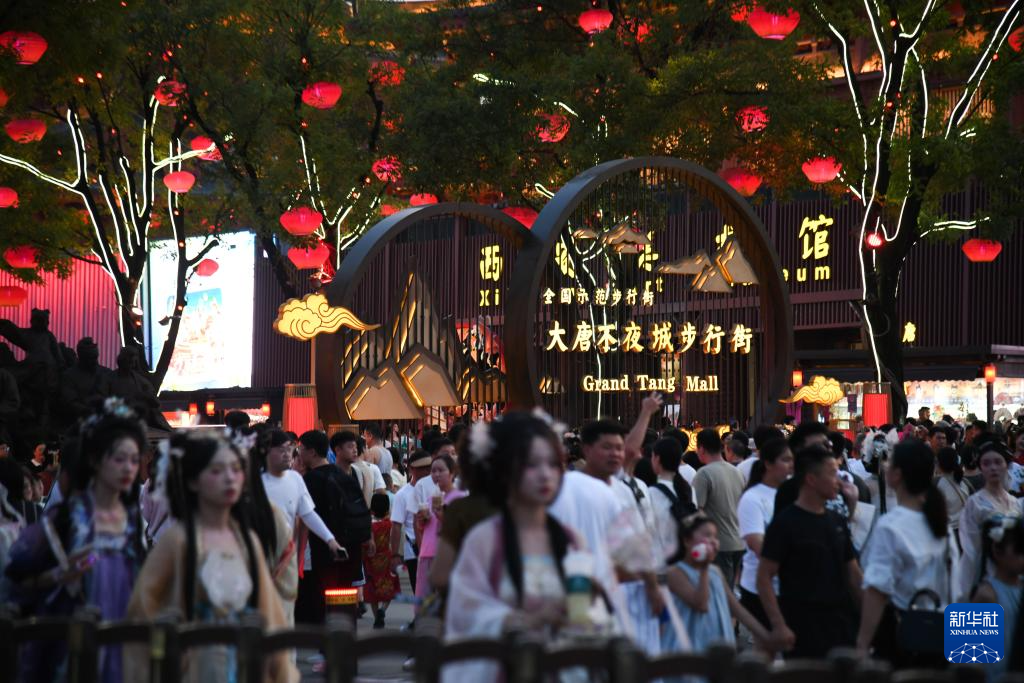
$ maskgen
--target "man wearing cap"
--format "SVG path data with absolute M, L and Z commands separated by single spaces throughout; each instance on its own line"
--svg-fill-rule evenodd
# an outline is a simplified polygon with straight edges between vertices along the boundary
M 394 495 L 391 516 L 392 525 L 391 534 L 392 565 L 395 570 L 404 563 L 408 572 L 411 585 L 416 586 L 417 550 L 415 542 L 415 520 L 419 507 L 417 496 L 416 483 L 425 477 L 429 479 L 432 460 L 430 454 L 423 450 L 417 450 L 411 456 L 408 464 L 409 482 Z

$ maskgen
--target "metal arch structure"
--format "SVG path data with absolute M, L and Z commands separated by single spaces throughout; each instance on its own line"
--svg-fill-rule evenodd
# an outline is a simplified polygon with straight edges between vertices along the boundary
M 343 260 L 332 281 L 322 291 L 331 306 L 350 308 L 356 290 L 372 262 L 392 240 L 406 231 L 429 220 L 442 217 L 465 218 L 478 223 L 508 240 L 520 251 L 536 240 L 530 231 L 516 220 L 494 208 L 477 204 L 452 202 L 408 208 L 378 222 L 355 242 Z M 316 339 L 315 379 L 318 413 L 324 424 L 342 424 L 348 421 L 343 407 L 342 388 L 339 379 L 339 363 L 342 353 L 342 337 L 338 334 L 326 334 Z
M 608 181 L 631 172 L 650 169 L 668 172 L 715 206 L 735 229 L 734 236 L 747 256 L 760 282 L 758 295 L 764 336 L 770 346 L 766 355 L 772 365 L 767 382 L 760 382 L 754 417 L 760 420 L 774 416 L 777 410 L 776 400 L 788 393 L 794 354 L 793 316 L 788 287 L 785 281 L 778 256 L 764 226 L 745 199 L 714 173 L 693 163 L 669 157 L 636 157 L 605 162 L 585 171 L 566 184 L 545 206 L 535 221 L 531 231 L 534 237 L 518 255 L 512 277 L 506 313 L 506 328 L 520 331 L 505 341 L 506 364 L 519 370 L 508 375 L 509 404 L 518 407 L 540 405 L 536 350 L 534 346 L 538 299 L 541 279 L 563 228 L 574 211 L 589 194 Z

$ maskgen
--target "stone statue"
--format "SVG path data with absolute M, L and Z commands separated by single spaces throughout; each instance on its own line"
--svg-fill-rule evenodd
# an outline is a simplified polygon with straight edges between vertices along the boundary
M 0 438 L 9 444 L 13 443 L 13 427 L 17 421 L 20 405 L 20 394 L 15 377 L 11 370 L 17 363 L 9 347 L 5 344 L 0 343 Z
M 55 337 L 49 330 L 50 310 L 32 309 L 29 328 L 20 328 L 9 320 L 0 319 L 0 335 L 25 351 L 26 357 L 11 370 L 18 382 L 22 398 L 22 419 L 35 420 L 44 430 L 48 425 L 51 402 L 56 393 L 63 358 Z
M 61 375 L 60 390 L 60 411 L 64 424 L 71 425 L 79 418 L 88 414 L 98 400 L 110 396 L 112 392 L 111 379 L 111 370 L 99 364 L 99 348 L 91 337 L 84 337 L 76 345 L 77 359 L 74 365 L 66 369 Z
M 172 429 L 161 413 L 157 392 L 141 370 L 142 366 L 137 350 L 131 347 L 125 347 L 118 353 L 116 370 L 110 375 L 110 395 L 120 397 L 136 409 L 150 427 L 168 431 Z

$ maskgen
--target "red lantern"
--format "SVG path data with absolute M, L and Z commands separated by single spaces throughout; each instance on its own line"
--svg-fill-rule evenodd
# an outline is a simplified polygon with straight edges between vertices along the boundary
M 753 105 L 739 109 L 736 113 L 736 121 L 745 134 L 759 131 L 767 127 L 770 119 L 766 107 L 762 106 Z
M 792 371 L 791 383 L 794 388 L 799 387 L 803 385 L 803 373 L 802 369 L 797 368 Z
M 27 301 L 28 293 L 24 288 L 17 286 L 0 286 L 0 306 L 9 307 L 14 307 L 22 305 Z
M 216 273 L 219 269 L 219 264 L 213 259 L 206 258 L 198 263 L 195 269 L 196 274 L 201 277 L 209 277 Z
M 741 1 L 733 4 L 730 15 L 731 20 L 737 23 L 745 23 L 750 12 L 749 6 L 741 0 Z
M 9 100 L 9 95 L 2 89 L 0 89 L 0 108 L 4 108 Z
M 995 365 L 991 363 L 984 365 L 984 379 L 987 384 L 993 384 L 997 377 L 997 369 Z
M 411 195 L 409 202 L 411 206 L 419 206 L 437 204 L 439 200 L 436 195 L 428 193 L 419 193 Z
M 39 251 L 34 247 L 26 245 L 8 248 L 4 253 L 4 258 L 10 267 L 16 269 L 34 269 L 38 268 L 38 259 Z
M 991 262 L 998 256 L 1002 249 L 1001 243 L 997 241 L 984 239 L 974 238 L 963 244 L 962 249 L 964 253 L 971 262 Z
M 190 144 L 190 148 L 194 151 L 206 150 L 213 147 L 212 151 L 199 155 L 199 159 L 210 161 L 222 161 L 222 156 L 219 150 L 214 145 L 214 141 L 210 138 L 202 135 L 193 138 Z
M 872 428 L 876 428 L 891 422 L 890 397 L 888 393 L 865 393 L 863 396 L 863 421 L 866 427 Z
M 271 407 L 269 403 L 262 403 L 260 407 L 260 413 L 264 416 L 269 418 L 271 411 Z
M 18 207 L 18 194 L 14 189 L 7 187 L 0 187 L 0 208 Z
M 821 184 L 830 182 L 836 178 L 842 167 L 840 163 L 836 162 L 835 157 L 817 157 L 809 160 L 802 164 L 802 169 L 806 177 L 813 183 Z
M 1015 52 L 1020 52 L 1024 47 L 1024 27 L 1020 27 L 1011 33 L 1007 39 L 1010 46 Z
M 195 403 L 190 403 L 188 407 L 188 411 L 189 415 L 194 416 L 198 415 L 198 405 Z
M 393 205 L 387 204 L 382 204 L 380 208 L 380 212 L 383 217 L 387 217 L 392 215 L 402 210 L 401 207 Z
M 405 69 L 396 62 L 389 60 L 383 60 L 372 63 L 368 72 L 368 79 L 376 83 L 381 86 L 397 86 L 403 82 L 405 74 Z
M 565 138 L 570 128 L 570 122 L 568 118 L 560 114 L 546 114 L 542 113 L 537 115 L 543 121 L 535 127 L 535 133 L 537 137 L 541 142 L 550 143 L 556 143 Z
M 756 193 L 762 182 L 762 178 L 756 174 L 744 168 L 736 167 L 722 171 L 719 175 L 743 197 L 750 197 Z
M 180 194 L 188 192 L 193 186 L 195 182 L 195 177 L 192 173 L 185 171 L 177 171 L 165 175 L 163 179 L 164 184 L 173 192 Z
M 0 45 L 15 52 L 17 56 L 18 64 L 25 65 L 31 65 L 36 63 L 46 51 L 48 46 L 47 42 L 41 35 L 31 32 L 6 31 L 0 35 Z
M 329 109 L 335 106 L 342 94 L 342 89 L 339 84 L 331 82 L 316 82 L 306 87 L 303 91 L 301 97 L 302 101 L 307 105 L 319 109 Z
M 186 90 L 185 84 L 172 80 L 163 80 L 157 87 L 154 93 L 155 98 L 162 106 L 177 107 L 182 96 Z
M 866 246 L 870 249 L 877 249 L 883 246 L 885 241 L 883 237 L 879 232 L 875 231 L 868 234 L 865 239 Z
M 501 211 L 524 225 L 527 229 L 531 229 L 538 215 L 537 211 L 529 207 L 514 207 L 510 206 Z
M 290 248 L 287 254 L 288 259 L 294 264 L 297 269 L 311 269 L 320 267 L 327 259 L 331 255 L 328 247 L 319 241 L 316 246 L 311 249 L 307 247 L 294 247 Z
M 216 410 L 215 401 L 207 401 L 205 405 L 205 409 L 206 415 L 211 417 L 215 414 Z
M 611 12 L 605 9 L 599 8 L 594 8 L 583 12 L 579 15 L 578 22 L 581 28 L 587 33 L 592 35 L 603 31 L 609 28 L 613 20 L 613 16 Z
M 45 134 L 47 129 L 45 122 L 37 119 L 18 119 L 11 121 L 5 125 L 5 130 L 11 139 L 19 143 L 25 144 L 41 140 Z
M 798 26 L 800 19 L 799 13 L 792 9 L 788 9 L 786 15 L 774 14 L 766 11 L 759 5 L 755 5 L 746 18 L 748 24 L 760 38 L 776 40 L 783 40 Z
M 307 236 L 313 233 L 321 226 L 323 219 L 322 214 L 306 206 L 301 206 L 285 212 L 280 217 L 280 223 L 289 234 L 296 236 Z
M 402 176 L 401 173 L 402 166 L 400 161 L 395 157 L 389 155 L 375 161 L 372 166 L 372 172 L 381 182 L 391 182 L 395 183 L 400 182 Z

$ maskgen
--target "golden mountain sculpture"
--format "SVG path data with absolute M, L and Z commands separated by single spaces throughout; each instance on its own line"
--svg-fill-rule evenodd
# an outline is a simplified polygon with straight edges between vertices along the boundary
M 595 239 L 599 236 L 595 231 L 589 228 L 579 228 L 573 231 L 572 236 L 576 239 Z
M 691 256 L 682 258 L 675 261 L 665 262 L 656 267 L 656 272 L 663 274 L 686 275 L 699 275 L 711 262 L 707 252 L 703 250 L 700 250 Z
M 758 284 L 758 279 L 753 269 L 739 245 L 734 239 L 728 238 L 715 255 L 715 262 L 729 284 Z
M 369 324 L 362 321 L 347 308 L 330 306 L 325 296 L 321 294 L 315 293 L 307 295 L 301 299 L 291 299 L 282 303 L 278 310 L 278 315 L 274 322 L 274 329 L 283 335 L 302 341 L 309 341 L 319 334 L 336 332 L 343 327 L 362 332 L 377 329 L 379 325 Z
M 394 363 L 389 358 L 372 371 L 362 368 L 357 369 L 345 389 L 343 396 L 346 409 L 350 417 L 355 420 L 396 419 L 422 419 L 424 410 L 418 406 L 409 393 Z
M 785 399 L 779 399 L 783 403 L 794 403 L 798 401 L 803 401 L 820 405 L 829 406 L 835 404 L 845 396 L 840 383 L 835 379 L 822 376 L 814 376 L 810 384 L 800 387 L 789 397 Z
M 611 246 L 617 253 L 639 251 L 641 247 L 646 249 L 652 246 L 651 240 L 644 234 L 633 230 L 628 219 L 624 219 L 599 238 L 604 246 Z

